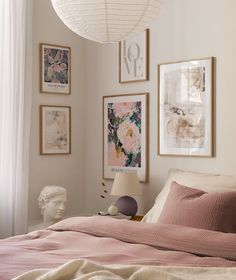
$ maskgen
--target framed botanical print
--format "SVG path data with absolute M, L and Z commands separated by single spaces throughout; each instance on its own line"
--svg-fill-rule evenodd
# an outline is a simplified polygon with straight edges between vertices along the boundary
M 71 94 L 71 51 L 70 47 L 61 46 L 57 45 L 52 45 L 41 43 L 40 46 L 40 91 L 43 93 Z
M 148 93 L 142 93 L 138 94 L 130 94 L 106 96 L 103 97 L 103 179 L 113 179 L 116 172 L 130 172 L 137 171 L 137 174 L 140 181 L 145 182 L 147 181 L 147 166 L 148 162 L 147 157 L 147 143 L 148 121 Z
M 161 64 L 158 66 L 159 80 L 159 122 L 158 129 L 159 133 L 158 154 L 163 155 L 201 156 L 212 157 L 214 154 L 213 131 L 214 127 L 213 116 L 214 74 L 214 57 L 197 59 L 186 61 Z
M 122 83 L 134 82 L 141 81 L 145 81 L 149 79 L 149 30 L 147 29 L 139 34 L 120 42 L 119 45 L 119 82 Z
M 71 154 L 71 107 L 67 106 L 58 106 L 44 105 L 40 105 L 40 155 L 65 154 Z

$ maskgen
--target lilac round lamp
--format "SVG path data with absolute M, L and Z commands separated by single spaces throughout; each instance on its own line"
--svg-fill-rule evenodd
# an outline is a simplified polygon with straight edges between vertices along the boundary
M 115 205 L 117 206 L 119 212 L 125 215 L 134 217 L 133 216 L 137 213 L 138 207 L 136 200 L 130 196 L 134 196 L 141 195 L 141 186 L 138 179 L 137 174 L 136 172 L 125 173 L 119 172 L 117 173 L 116 173 L 112 188 L 111 195 L 118 196 L 122 196 L 116 201 Z

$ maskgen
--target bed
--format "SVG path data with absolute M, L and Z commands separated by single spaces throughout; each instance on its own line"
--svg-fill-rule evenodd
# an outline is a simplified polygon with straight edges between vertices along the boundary
M 99 279 L 154 279 L 167 279 L 171 280 L 184 279 L 225 279 L 229 280 L 236 279 L 236 214 L 236 177 L 195 173 L 172 169 L 169 173 L 168 179 L 162 191 L 158 196 L 154 205 L 141 222 L 130 221 L 98 216 L 86 217 L 75 217 L 64 220 L 45 229 L 6 239 L 0 241 L 0 280 L 11 279 L 23 280 L 32 279 Z

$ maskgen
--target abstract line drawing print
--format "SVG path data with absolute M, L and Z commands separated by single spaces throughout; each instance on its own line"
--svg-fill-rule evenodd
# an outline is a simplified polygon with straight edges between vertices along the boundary
M 46 125 L 45 136 L 45 147 L 46 149 L 55 150 L 65 150 L 68 145 L 68 139 L 67 130 L 68 132 L 66 117 L 66 113 L 62 111 L 52 110 L 54 111 L 46 111 L 45 115 L 46 119 L 45 121 Z

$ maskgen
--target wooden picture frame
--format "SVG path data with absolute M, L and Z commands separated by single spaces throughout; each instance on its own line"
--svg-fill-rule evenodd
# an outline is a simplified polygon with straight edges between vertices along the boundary
M 119 43 L 119 82 L 122 83 L 145 81 L 149 80 L 149 28 L 139 34 L 120 42 Z
M 71 107 L 69 106 L 40 105 L 40 155 L 54 155 L 71 154 Z
M 214 157 L 214 57 L 205 58 L 161 64 L 158 65 L 158 107 L 159 112 L 158 129 L 158 155 L 165 155 L 192 156 Z
M 147 182 L 148 162 L 148 93 L 141 93 L 137 94 L 112 95 L 103 97 L 103 179 L 114 179 L 115 172 L 128 172 L 137 171 L 138 178 L 142 182 Z
M 40 92 L 43 93 L 66 94 L 71 94 L 71 48 L 64 46 L 40 43 Z

